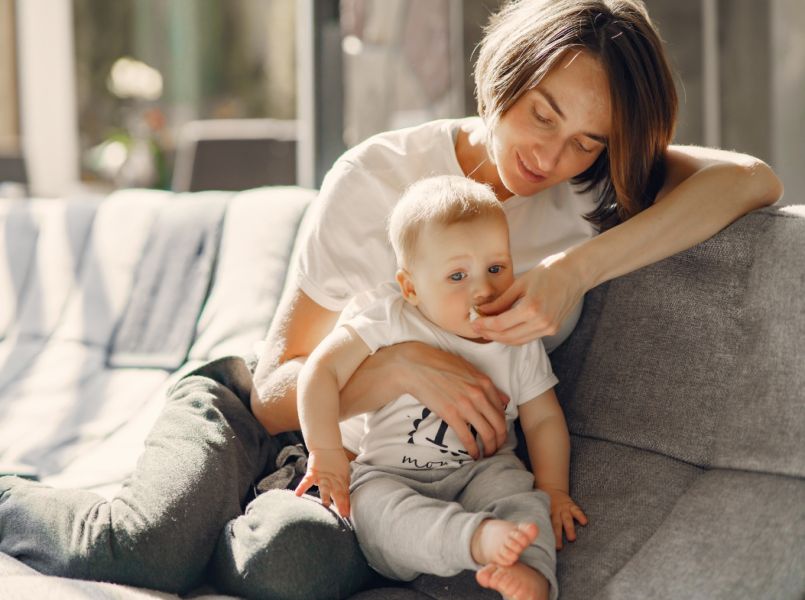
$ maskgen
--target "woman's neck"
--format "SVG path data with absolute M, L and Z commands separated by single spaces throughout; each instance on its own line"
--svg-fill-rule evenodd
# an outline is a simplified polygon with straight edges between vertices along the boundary
M 486 145 L 487 141 L 484 123 L 480 118 L 470 118 L 463 121 L 456 137 L 455 150 L 457 159 L 463 173 L 468 177 L 474 180 L 491 186 L 498 199 L 503 202 L 514 195 L 503 185 L 496 166 L 492 160 Z

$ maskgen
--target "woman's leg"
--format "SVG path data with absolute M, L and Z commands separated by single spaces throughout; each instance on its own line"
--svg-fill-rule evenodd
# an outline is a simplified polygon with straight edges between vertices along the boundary
M 110 581 L 177 592 L 187 591 L 199 583 L 225 523 L 240 515 L 247 493 L 276 448 L 248 409 L 252 375 L 240 358 L 225 358 L 207 364 L 182 379 L 170 391 L 164 409 L 146 441 L 145 448 L 135 470 L 116 498 L 110 501 L 87 491 L 54 489 L 10 476 L 0 479 L 0 550 L 47 574 Z
M 248 598 L 280 598 L 284 600 L 329 599 L 347 598 L 368 585 L 375 575 L 368 566 L 351 526 L 335 512 L 322 506 L 318 500 L 308 496 L 298 498 L 290 490 L 271 490 L 259 496 L 250 503 L 244 515 L 232 520 L 222 531 L 211 567 L 211 577 L 218 591 Z

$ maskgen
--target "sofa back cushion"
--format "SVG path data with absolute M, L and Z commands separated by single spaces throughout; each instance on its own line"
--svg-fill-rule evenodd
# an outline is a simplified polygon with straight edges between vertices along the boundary
M 36 199 L 28 201 L 28 212 L 37 229 L 35 252 L 29 268 L 27 282 L 16 321 L 17 332 L 24 338 L 47 338 L 54 332 L 59 324 L 70 296 L 77 284 L 90 231 L 99 202 L 97 198 L 76 198 L 72 199 Z
M 221 245 L 212 288 L 199 320 L 197 337 L 190 352 L 190 358 L 201 360 L 216 358 L 228 354 L 246 354 L 251 352 L 254 343 L 264 337 L 276 309 L 286 277 L 291 253 L 301 219 L 316 191 L 297 187 L 267 187 L 238 193 L 230 200 L 225 219 Z
M 54 335 L 57 340 L 78 342 L 91 346 L 107 348 L 131 296 L 136 272 L 161 205 L 170 198 L 170 193 L 153 190 L 122 190 L 110 194 L 98 207 L 82 260 L 80 277 L 70 296 L 62 319 Z
M 805 476 L 805 453 L 801 452 L 805 431 L 805 320 L 802 307 L 805 289 L 805 218 L 794 210 L 765 209 L 746 216 L 710 240 L 677 255 L 601 286 L 588 294 L 582 319 L 570 339 L 551 356 L 560 382 L 558 389 L 571 432 L 657 452 L 700 466 L 729 468 Z
M 8 336 L 18 312 L 33 256 L 38 230 L 25 201 L 1 199 L 0 204 L 0 341 Z
M 135 274 L 130 298 L 113 338 L 107 363 L 113 367 L 153 367 L 173 371 L 183 364 L 196 332 L 196 324 L 207 296 L 219 247 L 224 214 L 231 194 L 227 192 L 201 192 L 193 194 L 178 194 L 161 204 Z

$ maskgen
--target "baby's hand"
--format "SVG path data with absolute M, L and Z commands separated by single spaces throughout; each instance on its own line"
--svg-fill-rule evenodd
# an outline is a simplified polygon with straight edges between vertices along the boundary
M 343 448 L 333 449 L 310 450 L 307 466 L 307 472 L 295 490 L 297 496 L 303 495 L 308 489 L 314 485 L 318 486 L 321 500 L 324 507 L 329 507 L 332 499 L 341 515 L 346 518 L 350 516 L 349 487 L 349 461 Z
M 576 540 L 575 521 L 577 521 L 583 526 L 588 523 L 588 519 L 582 510 L 572 499 L 568 494 L 560 490 L 543 489 L 550 496 L 551 504 L 551 520 L 555 536 L 556 546 L 556 550 L 561 550 L 562 546 L 563 529 L 568 541 L 572 542 Z

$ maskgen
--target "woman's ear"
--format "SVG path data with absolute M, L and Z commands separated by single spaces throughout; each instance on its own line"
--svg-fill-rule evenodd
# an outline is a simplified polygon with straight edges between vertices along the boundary
M 414 306 L 418 305 L 418 298 L 416 292 L 414 283 L 409 272 L 404 269 L 399 269 L 396 274 L 396 279 L 400 288 L 403 298 Z

